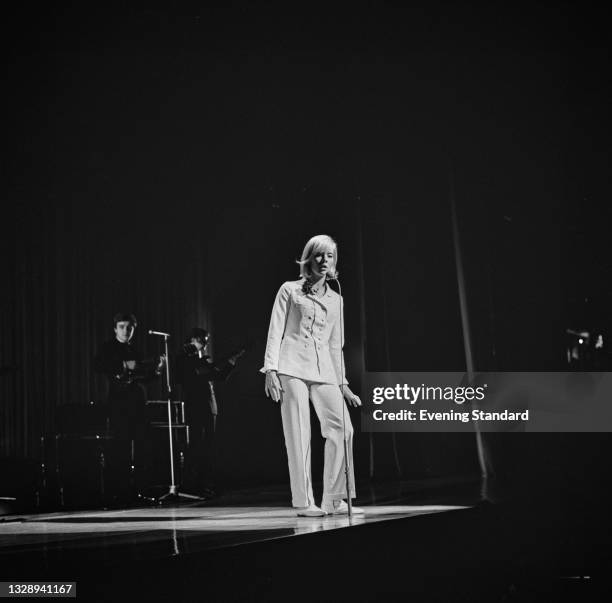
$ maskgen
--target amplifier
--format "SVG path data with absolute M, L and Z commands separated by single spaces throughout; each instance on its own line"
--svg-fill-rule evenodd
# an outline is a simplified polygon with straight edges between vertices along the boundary
M 146 411 L 148 420 L 152 423 L 163 423 L 167 426 L 168 418 L 168 414 L 167 412 L 168 400 L 151 400 L 146 402 Z M 185 423 L 184 402 L 182 401 L 171 401 L 171 407 L 172 425 L 181 425 Z

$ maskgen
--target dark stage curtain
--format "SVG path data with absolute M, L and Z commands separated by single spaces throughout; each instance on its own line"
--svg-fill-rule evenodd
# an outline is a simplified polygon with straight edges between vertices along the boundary
M 90 192 L 81 196 L 89 202 L 16 203 L 3 226 L 2 257 L 6 286 L 2 299 L 0 455 L 37 458 L 40 435 L 53 434 L 60 405 L 104 401 L 104 380 L 92 372 L 92 356 L 103 341 L 112 337 L 112 316 L 118 311 L 133 311 L 140 322 L 135 337 L 149 358 L 160 353 L 160 340 L 146 335 L 148 328 L 171 332 L 171 352 L 177 351 L 190 327 L 199 325 L 212 331 L 215 356 L 226 354 L 250 339 L 253 344 L 229 382 L 219 389 L 219 468 L 232 480 L 278 481 L 286 478 L 286 461 L 277 406 L 264 398 L 261 367 L 271 306 L 280 283 L 299 276 L 295 262 L 304 243 L 313 233 L 326 232 L 339 239 L 342 291 L 346 301 L 347 365 L 350 384 L 359 395 L 361 371 L 465 370 L 446 183 L 441 178 L 437 186 L 416 186 L 412 194 L 398 199 L 373 194 L 357 199 L 302 200 L 282 206 L 264 204 L 248 209 L 227 204 L 197 201 L 149 205 L 146 201 L 130 202 L 126 192 L 121 200 Z M 357 438 L 356 467 L 358 476 L 407 477 L 456 474 L 477 471 L 473 438 L 398 433 L 394 439 L 390 434 L 362 434 Z M 475 347 L 478 369 L 513 368 L 492 363 L 488 342 L 496 340 L 498 353 L 513 358 L 512 340 L 493 331 L 484 319 L 495 308 L 498 325 L 517 325 L 519 316 L 501 303 L 539 268 L 497 282 L 496 291 L 473 257 L 492 257 L 474 235 L 466 249 L 470 309 L 475 327 Z M 554 297 L 553 286 L 534 290 L 542 307 Z M 161 398 L 160 384 L 149 386 L 149 399 Z M 542 315 L 524 312 L 520 317 L 526 324 Z M 351 410 L 353 421 L 359 430 L 360 412 Z M 314 443 L 314 478 L 320 468 Z
M 150 328 L 172 332 L 171 353 L 176 350 L 188 330 L 195 325 L 210 328 L 205 241 L 196 228 L 181 233 L 181 222 L 169 220 L 167 215 L 149 213 L 145 205 L 116 207 L 103 201 L 95 208 L 75 203 L 60 205 L 51 201 L 47 204 L 18 202 L 14 205 L 4 228 L 3 258 L 6 287 L 3 294 L 1 352 L 2 375 L 1 379 L 0 454 L 4 456 L 36 456 L 40 436 L 53 433 L 58 406 L 66 404 L 84 404 L 103 401 L 105 381 L 93 372 L 92 359 L 99 344 L 113 336 L 112 317 L 118 311 L 134 311 L 139 323 L 135 337 L 148 357 L 161 352 L 159 340 L 145 335 Z M 150 389 L 149 398 L 160 397 L 161 387 L 154 384 Z M 172 245 L 166 243 L 171 233 Z

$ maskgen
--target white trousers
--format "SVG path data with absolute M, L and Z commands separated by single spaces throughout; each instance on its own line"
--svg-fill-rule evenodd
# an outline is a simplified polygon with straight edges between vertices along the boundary
M 303 507 L 314 504 L 311 473 L 311 435 L 309 397 L 312 402 L 320 423 L 322 435 L 325 439 L 323 483 L 323 503 L 347 498 L 343 432 L 346 438 L 349 463 L 349 475 L 351 498 L 355 498 L 352 445 L 353 441 L 353 426 L 340 389 L 337 385 L 312 382 L 281 374 L 279 376 L 283 391 L 281 399 L 281 414 L 288 460 L 293 507 Z

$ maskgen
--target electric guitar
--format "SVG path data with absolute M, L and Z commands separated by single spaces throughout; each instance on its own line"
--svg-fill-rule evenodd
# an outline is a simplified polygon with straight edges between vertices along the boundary
M 127 385 L 137 382 L 145 382 L 161 374 L 162 369 L 165 365 L 166 359 L 163 355 L 156 358 L 142 360 L 138 361 L 134 360 L 127 360 L 123 361 L 123 369 L 121 373 L 115 375 L 115 380 L 119 383 Z

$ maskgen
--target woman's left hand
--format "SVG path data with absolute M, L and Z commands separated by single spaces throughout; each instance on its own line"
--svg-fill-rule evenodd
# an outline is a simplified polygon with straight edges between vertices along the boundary
M 346 400 L 347 404 L 348 404 L 354 407 L 358 407 L 362 405 L 361 399 L 357 395 L 353 393 L 347 385 L 342 385 L 342 391 L 343 395 Z

